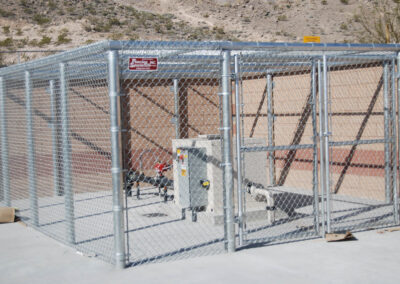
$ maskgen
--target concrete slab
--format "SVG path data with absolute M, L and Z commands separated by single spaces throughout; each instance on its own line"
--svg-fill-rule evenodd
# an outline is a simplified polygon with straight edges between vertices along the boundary
M 96 259 L 78 255 L 74 250 L 59 243 L 30 228 L 17 224 L 0 224 L 0 283 L 30 283 L 34 284 L 91 283 L 101 284 L 106 283 L 218 283 L 379 283 L 399 283 L 398 268 L 400 256 L 400 231 L 379 233 L 374 231 L 356 233 L 357 241 L 330 243 L 320 239 L 242 250 L 235 253 L 201 257 L 178 261 L 139 266 L 120 271 L 116 270 L 110 265 Z
M 216 254 L 224 252 L 223 226 L 215 223 L 215 214 L 208 212 L 198 212 L 197 222 L 192 222 L 190 211 L 186 213 L 187 217 L 183 221 L 181 208 L 171 200 L 166 203 L 156 194 L 158 190 L 153 187 L 143 187 L 141 191 L 141 198 L 129 197 L 127 201 L 127 232 L 127 241 L 129 248 L 129 261 L 134 265 L 150 262 L 160 262 Z M 246 223 L 245 240 L 248 244 L 273 244 L 297 240 L 315 238 L 317 234 L 312 213 L 312 206 L 313 196 L 307 195 L 308 191 L 297 189 L 279 188 L 274 195 L 276 208 L 275 221 L 272 225 L 262 212 L 261 218 L 256 218 Z M 108 262 L 112 262 L 113 240 L 112 213 L 112 197 L 110 192 L 98 191 L 99 192 L 78 193 L 74 195 L 75 203 L 75 224 L 76 238 L 75 249 L 94 255 Z M 386 226 L 393 223 L 393 211 L 391 206 L 378 206 L 370 202 L 340 199 L 332 202 L 333 209 L 344 203 L 350 206 L 333 212 L 332 217 L 332 227 L 334 231 L 345 229 L 375 228 L 381 226 Z M 39 231 L 66 244 L 66 226 L 64 213 L 65 209 L 63 197 L 54 196 L 39 198 Z M 19 208 L 24 221 L 29 222 L 30 215 L 29 206 L 29 200 L 25 199 L 13 200 L 13 205 Z M 259 206 L 266 206 L 266 202 L 257 202 Z M 300 212 L 305 207 L 308 211 Z

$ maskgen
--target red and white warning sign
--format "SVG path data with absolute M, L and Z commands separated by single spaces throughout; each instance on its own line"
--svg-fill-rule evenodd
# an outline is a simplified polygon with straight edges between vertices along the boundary
M 129 70 L 134 71 L 156 71 L 158 68 L 158 58 L 154 57 L 155 58 L 144 58 L 136 57 L 132 57 L 130 58 L 129 59 Z

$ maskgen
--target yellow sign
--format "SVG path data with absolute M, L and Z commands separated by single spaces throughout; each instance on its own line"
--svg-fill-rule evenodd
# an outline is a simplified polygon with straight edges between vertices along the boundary
M 182 169 L 181 171 L 181 175 L 184 176 L 186 176 L 186 170 Z
M 303 38 L 303 42 L 306 43 L 320 43 L 320 37 L 318 36 L 304 36 Z

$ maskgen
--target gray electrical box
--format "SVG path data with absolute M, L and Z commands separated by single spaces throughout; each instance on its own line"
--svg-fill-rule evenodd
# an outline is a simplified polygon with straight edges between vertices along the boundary
M 196 208 L 208 206 L 208 195 L 209 181 L 207 178 L 207 157 L 205 148 L 185 148 L 177 148 L 177 165 L 179 189 L 179 203 L 182 208 Z

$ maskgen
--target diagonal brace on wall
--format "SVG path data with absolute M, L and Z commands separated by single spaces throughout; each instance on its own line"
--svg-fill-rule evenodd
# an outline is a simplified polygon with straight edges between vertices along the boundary
M 101 155 L 107 157 L 105 158 L 110 159 L 111 155 L 111 153 L 103 149 L 90 141 L 79 134 L 75 132 L 71 131 L 71 137 L 72 137 L 86 146 Z M 7 98 L 24 108 L 26 108 L 26 105 L 24 101 L 17 96 L 11 93 L 7 93 Z M 33 108 L 33 114 L 38 117 L 39 117 L 48 123 L 51 123 L 51 118 L 37 109 Z
M 134 87 L 132 89 L 144 98 L 150 102 L 155 105 L 163 111 L 172 117 L 176 116 L 175 115 L 174 113 L 170 111 L 165 107 L 160 104 L 144 93 L 139 90 L 138 88 Z M 198 134 L 202 134 L 201 133 L 199 130 L 187 123 L 188 128 L 189 128 Z
M 355 139 L 356 141 L 361 139 L 363 133 L 365 129 L 369 119 L 372 114 L 372 111 L 376 103 L 378 96 L 383 85 L 383 75 L 382 75 L 379 81 L 376 89 L 370 103 L 368 107 L 368 109 L 359 129 Z M 335 186 L 334 193 L 337 194 L 342 184 L 346 174 L 350 166 L 358 145 L 356 144 L 354 145 L 353 145 L 349 153 L 345 159 L 345 164 L 340 174 L 340 176 Z
M 311 115 L 312 111 L 313 102 L 312 89 L 307 97 L 306 103 L 304 107 L 298 122 L 297 128 L 295 132 L 294 136 L 290 145 L 298 145 L 302 139 L 306 126 L 308 120 Z M 285 182 L 288 175 L 298 149 L 289 150 L 284 161 L 284 166 L 281 172 L 279 179 L 277 183 L 278 186 L 282 186 Z M 318 75 L 316 75 L 316 90 L 318 90 Z
M 258 107 L 258 108 L 250 133 L 249 138 L 253 137 L 255 129 L 257 125 L 259 118 L 260 117 L 262 108 L 264 104 L 267 93 L 268 87 L 267 83 L 264 89 L 260 103 Z

